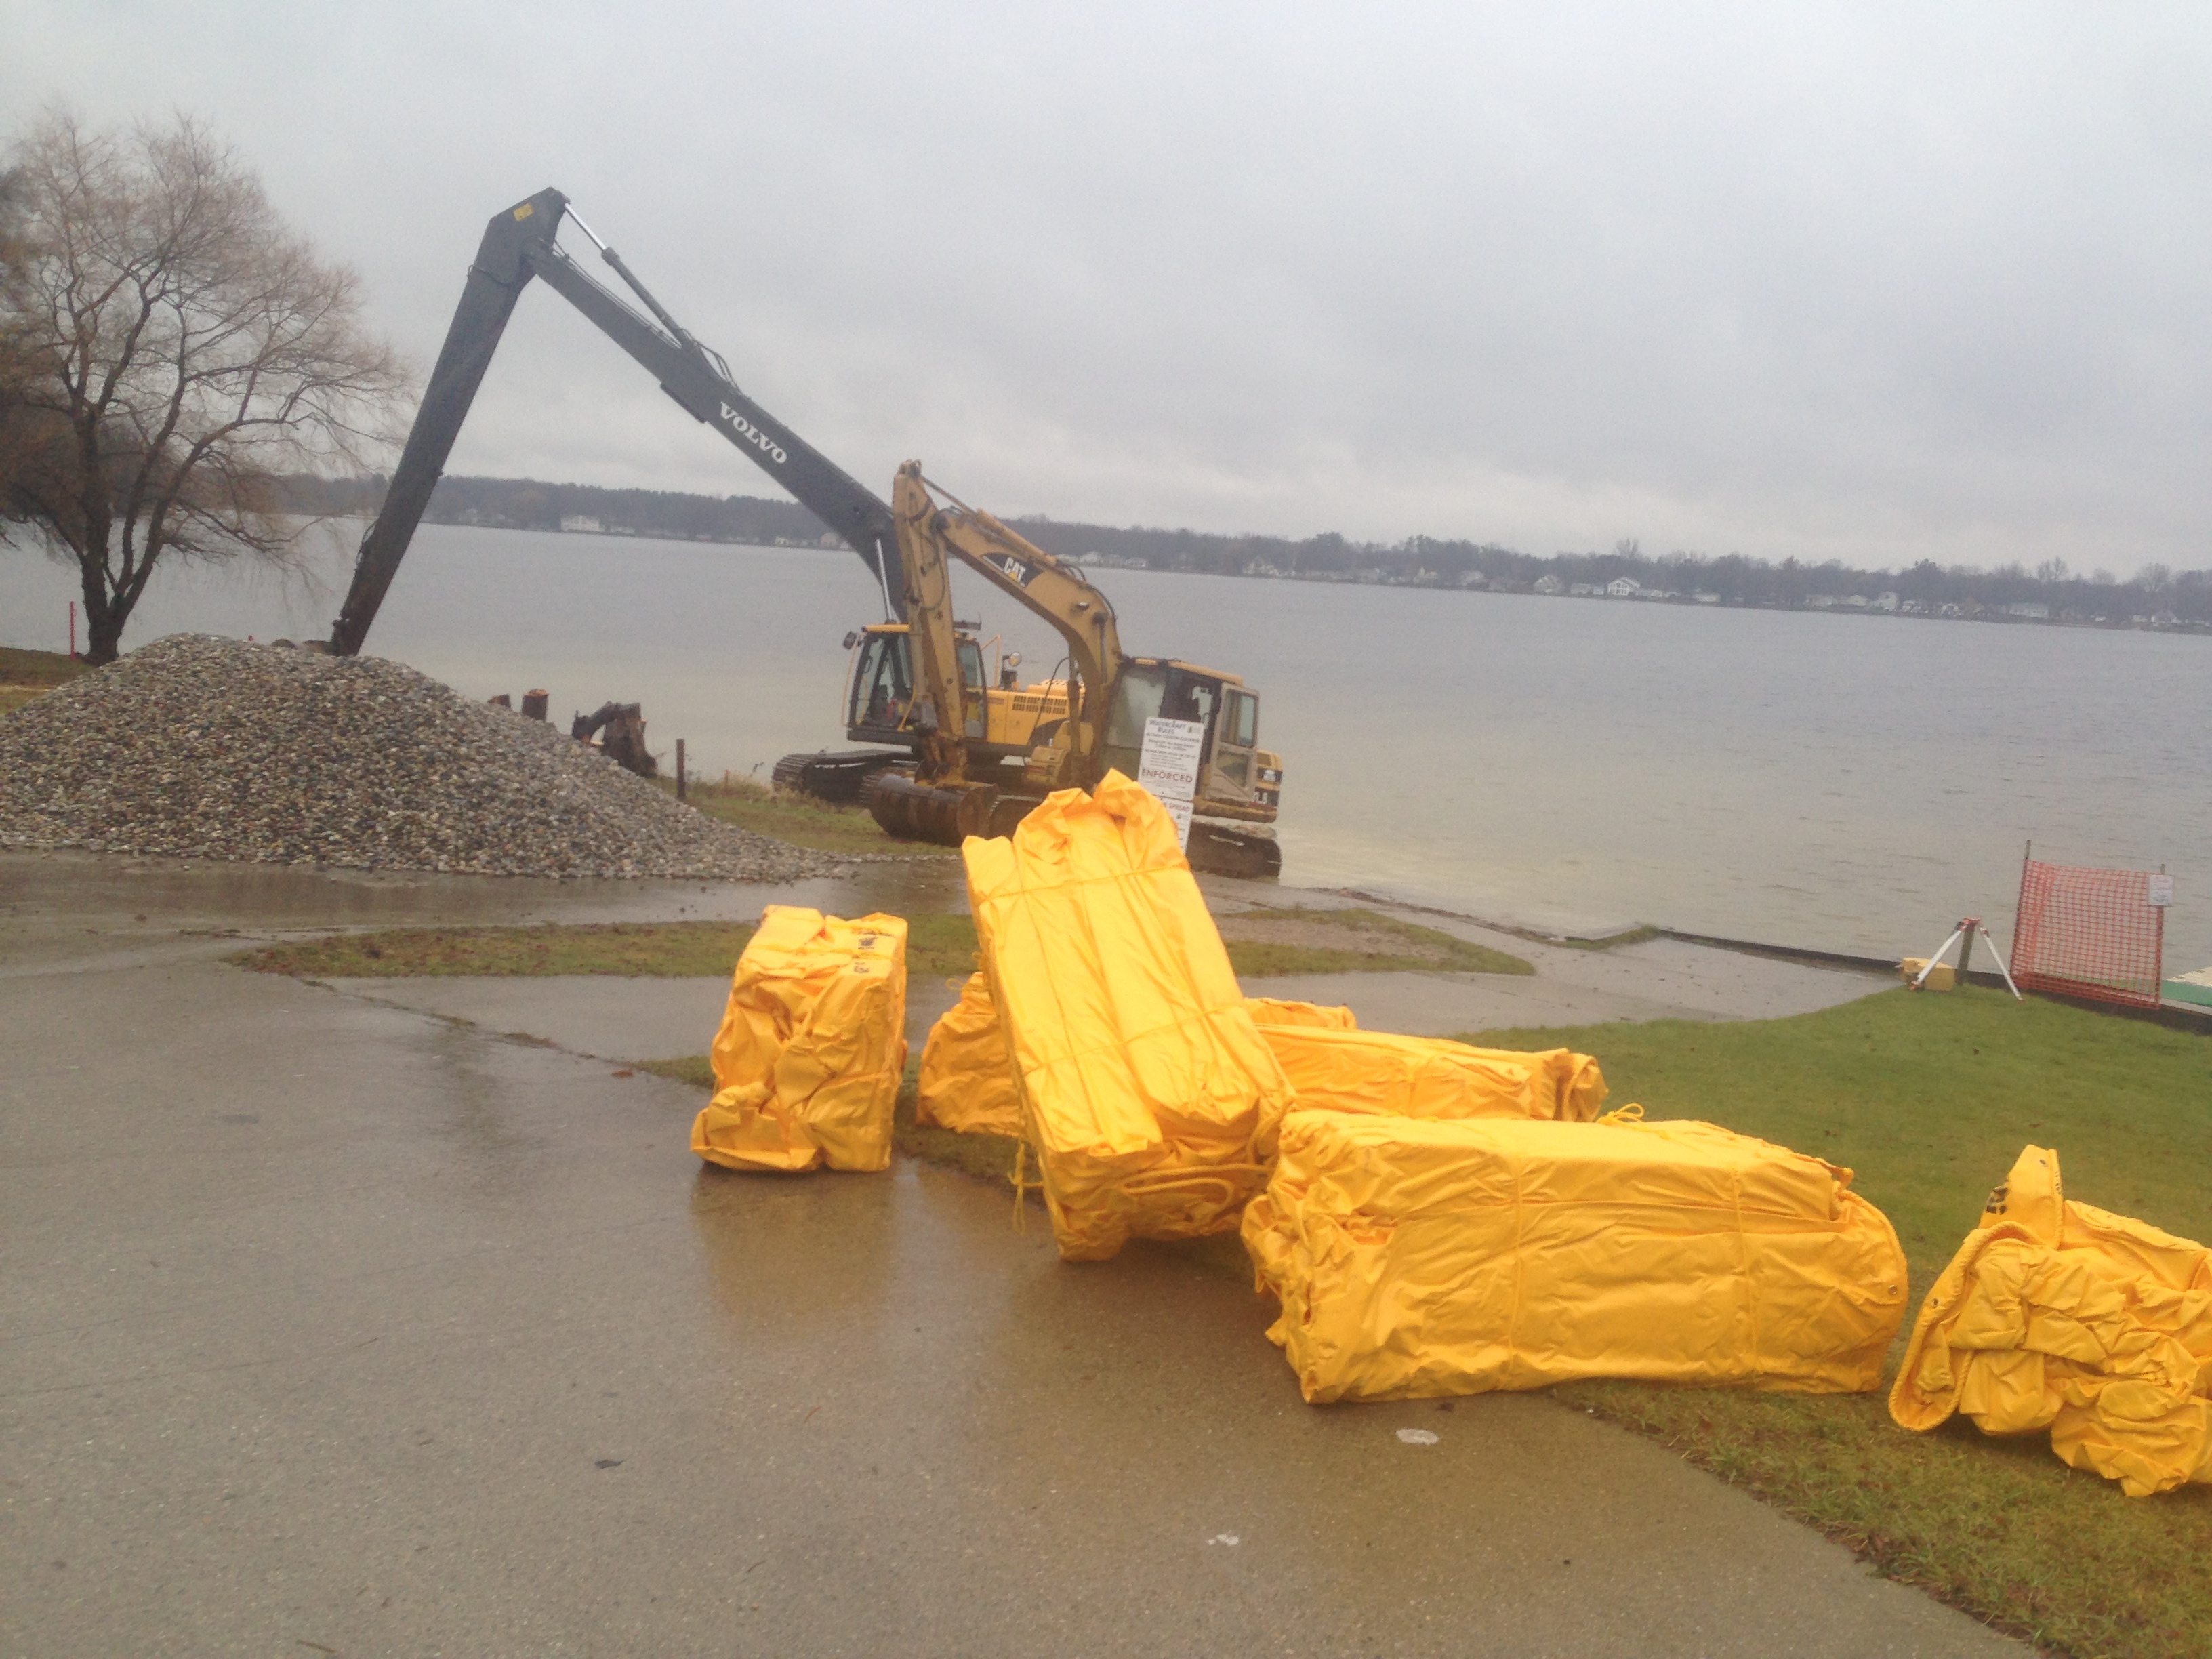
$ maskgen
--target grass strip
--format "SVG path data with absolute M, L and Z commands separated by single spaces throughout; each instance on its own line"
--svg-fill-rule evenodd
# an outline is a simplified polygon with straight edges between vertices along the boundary
M 627 976 L 707 976 L 729 974 L 753 931 L 752 924 L 726 921 L 388 930 L 271 945 L 230 958 L 248 969 L 308 977 L 508 976 L 597 975 Z M 1526 972 L 1528 968 L 1442 968 L 1434 954 L 1418 958 L 1234 939 L 1226 945 L 1231 964 L 1242 978 L 1260 978 L 1273 975 L 1395 970 Z M 908 975 L 963 978 L 975 969 L 978 947 L 972 921 L 965 913 L 924 912 L 908 915 Z M 1436 933 L 1435 938 L 1488 959 L 1499 954 Z M 1327 912 L 1283 913 L 1312 917 Z
M 2203 1176 L 2212 1151 L 2212 1045 L 2201 1036 L 1971 988 L 1943 995 L 1889 992 L 1820 1013 L 1758 1023 L 1662 1023 L 1468 1033 L 1468 1040 L 1510 1048 L 1575 1047 L 1601 1058 L 1617 1103 L 1640 1100 L 1650 1116 L 1704 1118 L 1853 1168 L 1856 1185 L 1894 1224 L 1911 1267 L 1912 1312 L 2026 1143 L 2059 1151 L 2069 1194 L 2195 1239 L 2212 1237 L 2212 1193 Z M 1884 1571 L 2007 1629 L 2067 1653 L 2173 1659 L 2212 1652 L 2212 1486 L 2194 1486 L 2148 1499 L 2129 1499 L 2114 1484 L 2063 1465 L 2040 1434 L 2008 1441 L 1987 1438 L 1961 1419 L 1924 1437 L 1890 1423 L 1884 1395 L 1805 1397 L 1621 1382 L 1584 1382 L 1555 1389 L 1555 1396 L 1644 1433 L 1852 1547 Z
M 267 946 L 228 959 L 249 969 L 305 977 L 527 976 L 585 975 L 687 977 L 727 976 L 755 930 L 752 924 L 725 921 L 662 923 L 569 924 L 479 928 L 389 930 Z M 974 969 L 976 946 L 972 921 L 966 915 L 923 913 L 908 916 L 908 975 L 963 977 Z
M 808 848 L 836 853 L 957 857 L 958 848 L 888 836 L 863 807 L 828 803 L 811 797 L 776 792 L 749 779 L 727 775 L 719 782 L 693 781 L 686 790 L 687 802 L 702 813 L 745 830 Z
M 64 653 L 17 647 L 0 647 L 0 717 L 89 671 L 85 665 Z

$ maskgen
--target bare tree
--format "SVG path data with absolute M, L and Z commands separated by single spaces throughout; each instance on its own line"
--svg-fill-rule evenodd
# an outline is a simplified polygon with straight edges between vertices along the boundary
M 88 131 L 66 112 L 47 115 L 12 146 L 15 256 L 0 266 L 0 527 L 21 526 L 80 568 L 92 662 L 112 661 L 129 616 L 161 561 L 294 557 L 304 522 L 283 512 L 283 477 L 338 465 L 357 471 L 384 440 L 409 380 L 395 352 L 362 327 L 356 275 L 322 259 L 279 219 L 252 173 L 189 117 L 125 134 Z

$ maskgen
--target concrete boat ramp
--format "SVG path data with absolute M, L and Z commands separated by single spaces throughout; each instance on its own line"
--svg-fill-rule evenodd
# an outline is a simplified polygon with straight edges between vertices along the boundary
M 921 1655 L 1073 1654 L 1966 1655 L 2021 1650 L 1657 1448 L 1540 1395 L 1314 1410 L 1261 1334 L 1271 1314 L 1222 1249 L 1135 1249 L 1108 1265 L 1064 1267 L 1041 1224 L 1015 1232 L 1003 1193 L 905 1161 L 887 1176 L 772 1180 L 702 1168 L 684 1144 L 697 1093 L 571 1050 L 501 1036 L 534 1022 L 396 1006 L 393 981 L 361 996 L 226 966 L 242 939 L 337 925 L 748 913 L 767 898 L 872 908 L 911 872 L 791 891 L 381 878 L 0 853 L 0 1144 L 9 1195 L 0 1218 L 6 1551 L 0 1553 L 0 1645 L 11 1654 Z M 1635 946 L 1653 965 L 1641 978 L 1610 957 L 1545 1009 L 1613 996 L 1709 1018 L 1729 1012 L 1680 953 Z M 673 981 L 668 1035 L 698 1031 L 697 986 Z M 619 1053 L 559 1014 L 531 1036 Z

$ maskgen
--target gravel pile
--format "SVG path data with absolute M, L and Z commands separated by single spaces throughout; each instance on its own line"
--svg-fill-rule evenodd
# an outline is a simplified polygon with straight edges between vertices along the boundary
M 544 723 L 471 700 L 404 665 L 374 658 L 344 659 L 204 635 L 174 635 L 0 718 L 0 843 L 359 868 L 532 876 L 792 880 L 830 872 L 852 861 L 792 847 L 708 818 Z

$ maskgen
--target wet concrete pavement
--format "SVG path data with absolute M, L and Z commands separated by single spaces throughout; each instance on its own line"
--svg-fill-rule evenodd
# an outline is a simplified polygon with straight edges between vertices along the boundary
M 1110 1264 L 1060 1265 L 1042 1223 L 1013 1232 L 1002 1193 L 910 1163 L 885 1176 L 753 1179 L 700 1167 L 684 1144 L 696 1093 L 591 1060 L 208 960 L 219 942 L 161 930 L 222 914 L 185 872 L 145 880 L 0 854 L 0 1147 L 10 1197 L 0 1218 L 0 1431 L 9 1449 L 0 1493 L 0 1645 L 11 1654 L 428 1653 L 471 1654 L 1973 1654 L 2021 1650 L 1921 1596 L 1872 1577 L 1844 1552 L 1652 1446 L 1538 1396 L 1313 1410 L 1262 1334 L 1270 1313 L 1221 1248 L 1134 1249 Z M 316 888 L 258 896 L 258 926 L 313 926 Z M 559 909 L 580 896 L 514 891 L 498 902 Z M 379 899 L 392 921 L 419 919 L 420 895 Z
M 659 1060 L 705 1054 L 723 1016 L 730 988 L 729 977 L 623 978 L 599 975 L 564 975 L 522 979 L 467 978 L 409 979 L 336 977 L 318 981 L 335 992 L 477 1025 L 492 1032 L 536 1037 L 582 1054 L 632 1060 Z M 915 975 L 908 981 L 906 1030 L 911 1053 L 919 1056 L 933 1024 L 958 1000 L 959 986 L 930 975 Z

